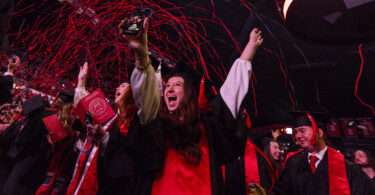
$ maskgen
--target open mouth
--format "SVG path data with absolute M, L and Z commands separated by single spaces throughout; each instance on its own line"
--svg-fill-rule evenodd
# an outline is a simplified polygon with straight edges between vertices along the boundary
M 175 96 L 168 96 L 168 101 L 172 103 L 176 101 L 177 99 L 177 97 Z

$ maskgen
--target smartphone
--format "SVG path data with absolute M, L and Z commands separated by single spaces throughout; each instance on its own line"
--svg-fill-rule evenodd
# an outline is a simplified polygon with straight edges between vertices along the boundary
M 88 126 L 89 124 L 93 124 L 93 115 L 88 111 L 86 111 L 85 114 L 85 129 L 84 127 L 85 132 L 83 133 L 87 133 L 88 131 Z
M 138 35 L 143 29 L 143 23 L 145 19 L 150 17 L 152 14 L 153 10 L 151 8 L 147 8 L 139 7 L 133 10 L 130 16 L 128 16 L 128 20 L 127 23 L 122 26 L 122 27 L 124 34 L 131 35 Z M 140 19 L 142 19 L 141 20 L 137 22 L 133 22 L 131 21 L 133 18 L 137 20 Z

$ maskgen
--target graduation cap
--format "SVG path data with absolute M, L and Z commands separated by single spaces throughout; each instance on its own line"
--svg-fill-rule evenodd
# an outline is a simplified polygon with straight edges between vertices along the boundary
M 291 113 L 294 119 L 293 125 L 296 129 L 296 127 L 305 126 L 313 126 L 313 121 L 317 126 L 322 127 L 327 124 L 330 123 L 330 119 L 328 113 L 324 112 L 304 111 L 296 111 Z
M 181 61 L 178 61 L 175 67 L 170 74 L 168 79 L 172 77 L 182 77 L 184 80 L 184 82 L 188 82 L 194 86 L 199 86 L 199 83 L 202 76 L 202 74 L 193 69 L 191 66 L 185 63 L 180 60 Z
M 184 82 L 187 82 L 191 84 L 195 90 L 197 95 L 198 95 L 200 90 L 203 90 L 200 83 L 204 82 L 205 83 L 203 87 L 206 95 L 208 99 L 211 99 L 211 97 L 216 96 L 210 88 L 214 85 L 213 84 L 210 80 L 206 79 L 205 78 L 203 82 L 201 78 L 205 76 L 205 75 L 197 70 L 194 70 L 192 66 L 183 62 L 184 61 L 180 60 L 176 64 L 175 68 L 171 71 L 168 77 L 168 79 L 172 77 L 180 77 L 184 79 Z
M 313 130 L 313 136 L 312 134 L 313 139 L 311 140 L 311 144 L 314 145 L 316 141 L 315 136 L 316 138 L 317 134 L 318 128 L 321 128 L 323 131 L 326 124 L 330 123 L 330 121 L 328 113 L 324 112 L 318 112 L 300 111 L 296 111 L 291 113 L 294 118 L 294 128 L 304 126 L 311 126 Z
M 42 99 L 41 95 L 37 95 L 27 100 L 23 103 L 23 110 L 22 115 L 25 116 L 26 116 L 33 112 L 37 110 L 39 110 L 44 107 L 43 99 Z
M 73 102 L 74 96 L 74 92 L 69 90 L 60 90 L 57 96 L 57 98 L 60 98 L 64 103 Z

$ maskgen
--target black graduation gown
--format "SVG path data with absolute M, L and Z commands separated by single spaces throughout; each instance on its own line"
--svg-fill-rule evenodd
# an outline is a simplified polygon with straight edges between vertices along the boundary
M 127 147 L 127 137 L 121 133 L 118 124 L 110 130 L 110 136 L 106 147 L 104 148 L 104 154 L 100 145 L 99 150 L 97 168 L 98 194 L 106 194 L 110 195 L 121 194 L 131 195 L 134 194 L 135 187 L 136 181 L 135 172 L 135 164 L 131 156 L 129 155 Z
M 34 194 L 41 183 L 48 165 L 50 155 L 49 154 L 50 146 L 46 138 L 47 131 L 42 120 L 44 113 L 39 111 L 31 113 L 25 121 L 24 119 L 24 127 L 20 133 L 19 130 L 21 126 L 21 122 L 14 123 L 5 130 L 0 139 L 0 148 L 3 152 L 0 159 L 0 194 Z
M 293 156 L 287 160 L 285 167 L 279 178 L 277 180 L 273 189 L 273 194 L 301 195 L 329 195 L 329 187 L 328 166 L 328 162 L 327 151 L 316 169 L 315 174 L 313 174 L 309 165 L 308 159 L 306 150 Z M 350 164 L 345 161 L 346 172 L 350 190 L 352 195 L 371 195 L 375 194 L 375 190 L 371 184 L 369 178 L 355 165 Z
M 229 164 L 225 166 L 225 191 L 227 195 L 247 195 L 246 191 L 245 172 L 245 166 L 244 157 L 242 156 L 236 160 Z M 261 185 L 265 190 L 268 194 L 268 190 L 271 188 L 272 184 L 272 178 L 270 174 L 270 170 L 271 168 L 269 164 L 265 158 L 257 151 L 256 152 L 257 161 L 258 165 L 258 168 L 260 180 Z
M 244 151 L 246 143 L 246 128 L 244 125 L 243 120 L 235 120 L 220 95 L 218 96 L 211 102 L 213 108 L 212 115 L 200 117 L 204 125 L 207 137 L 209 148 L 211 183 L 211 187 L 212 195 L 225 194 L 221 169 L 221 165 L 231 162 L 239 157 Z M 145 125 L 141 126 L 139 122 L 130 129 L 128 136 L 129 151 L 131 151 L 135 161 L 140 171 L 137 185 L 136 194 L 146 195 L 151 194 L 151 192 L 154 175 L 160 172 L 164 165 L 164 156 L 166 152 L 165 139 L 163 129 L 165 122 L 158 118 Z
M 2 105 L 10 99 L 11 95 L 11 91 L 10 91 L 12 87 L 13 83 L 13 77 L 9 75 L 5 75 L 7 76 L 0 76 L 0 106 Z

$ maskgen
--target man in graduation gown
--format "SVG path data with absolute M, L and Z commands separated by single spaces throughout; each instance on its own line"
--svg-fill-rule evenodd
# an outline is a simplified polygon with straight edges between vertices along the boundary
M 299 112 L 294 114 L 296 115 L 294 127 L 294 134 L 296 141 L 298 141 L 303 150 L 297 152 L 286 159 L 284 169 L 274 186 L 273 193 L 278 194 L 299 195 L 297 194 L 326 195 L 347 194 L 358 195 L 375 194 L 374 189 L 369 180 L 359 168 L 346 162 L 343 155 L 334 149 L 326 145 L 323 136 L 323 132 L 324 124 L 329 121 L 327 113 L 315 113 Z

